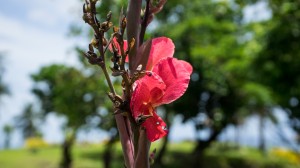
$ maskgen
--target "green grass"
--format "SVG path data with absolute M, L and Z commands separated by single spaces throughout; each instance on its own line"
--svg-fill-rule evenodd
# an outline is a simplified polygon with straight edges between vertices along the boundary
M 214 144 L 213 147 L 206 151 L 205 156 L 205 164 L 210 166 L 208 168 L 232 168 L 230 167 L 237 168 L 241 167 L 252 168 L 300 168 L 300 155 L 299 158 L 298 163 L 293 163 L 285 158 L 279 157 L 274 155 L 270 152 L 265 153 L 261 153 L 260 151 L 255 148 L 245 147 L 239 147 L 239 148 L 231 146 L 227 147 L 221 144 Z
M 205 151 L 203 162 L 204 167 L 209 168 L 295 168 L 300 167 L 300 165 L 293 164 L 285 159 L 276 157 L 268 154 L 264 155 L 256 149 L 243 147 L 238 149 L 218 144 L 214 144 L 210 149 Z M 34 153 L 26 149 L 10 150 L 4 150 L 0 151 L 0 168 L 57 168 L 60 161 L 60 146 L 52 146 L 40 149 Z M 73 149 L 73 156 L 74 162 L 73 164 L 74 168 L 102 168 L 102 152 L 104 151 L 105 145 L 92 145 L 86 144 L 84 145 L 76 145 Z M 168 150 L 163 160 L 165 164 L 164 168 L 175 168 L 190 167 L 192 168 L 191 163 L 193 159 L 190 154 L 194 147 L 194 143 L 190 142 L 186 142 L 178 144 L 174 143 L 168 145 Z M 115 154 L 113 158 L 113 168 L 121 168 L 123 164 L 123 159 L 120 145 L 116 145 L 113 150 Z M 155 148 L 159 149 L 159 143 L 154 143 L 151 148 L 151 152 Z
M 59 164 L 61 155 L 60 146 L 49 146 L 51 147 L 40 148 L 37 152 L 33 152 L 27 149 L 8 150 L 4 150 L 0 151 L 0 168 L 57 168 Z M 91 145 L 85 144 L 87 145 L 76 145 L 73 149 L 73 153 L 72 151 L 74 163 L 73 164 L 74 168 L 101 168 L 103 163 L 102 162 L 102 153 L 105 147 L 104 145 Z M 113 167 L 116 168 L 122 167 L 123 163 L 123 158 L 121 154 L 122 153 L 120 145 L 115 145 L 114 150 L 116 154 L 113 160 Z M 192 149 L 193 145 L 190 143 L 183 143 L 179 144 L 172 144 L 169 152 L 177 151 L 188 152 Z M 159 143 L 153 143 L 151 147 L 152 152 L 155 148 L 159 149 Z M 167 162 L 172 161 L 172 158 L 171 160 L 167 158 Z
M 3 168 L 57 168 L 57 164 L 59 163 L 59 148 L 55 147 L 56 148 L 44 148 L 35 153 L 31 152 L 30 151 L 25 149 L 13 150 L 5 150 L 0 152 L 0 167 Z

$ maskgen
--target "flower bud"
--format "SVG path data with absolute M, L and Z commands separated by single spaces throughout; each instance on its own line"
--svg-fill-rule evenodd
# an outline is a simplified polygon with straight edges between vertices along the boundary
M 113 29 L 114 34 L 115 33 L 119 32 L 119 27 L 114 26 Z
M 135 44 L 135 40 L 136 39 L 132 38 L 129 44 L 128 49 L 128 50 L 132 50 L 130 49 L 133 48 Z
M 109 13 L 108 12 L 106 20 L 109 21 L 111 20 L 112 12 L 110 10 Z
M 124 72 L 122 71 L 114 71 L 116 72 L 112 72 L 112 76 L 120 76 L 124 74 Z
M 125 16 L 122 18 L 121 26 L 123 30 L 125 29 L 127 24 L 127 20 Z
M 105 32 L 109 30 L 111 26 L 112 28 L 113 24 L 113 23 L 108 21 L 104 21 L 106 22 L 101 23 L 100 28 Z
M 90 44 L 95 48 L 98 48 L 99 40 L 98 40 L 95 38 L 92 39 Z
M 107 39 L 103 37 L 102 40 L 103 47 L 104 46 L 106 46 L 108 42 L 107 43 Z
M 94 52 L 94 50 L 92 44 L 89 44 L 89 50 L 90 52 Z
M 91 4 L 92 3 L 96 4 L 98 0 L 91 0 Z

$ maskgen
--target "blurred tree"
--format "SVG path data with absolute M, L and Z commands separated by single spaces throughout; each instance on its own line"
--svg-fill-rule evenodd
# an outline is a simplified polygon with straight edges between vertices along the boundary
M 300 107 L 299 103 L 300 95 L 300 50 L 299 46 L 300 38 L 300 15 L 299 11 L 300 5 L 300 1 L 288 0 L 283 2 L 278 0 L 269 0 L 269 7 L 272 11 L 273 18 L 263 26 L 267 31 L 262 38 L 265 42 L 260 53 L 258 54 L 253 63 L 253 69 L 257 75 L 256 80 L 269 87 L 275 93 L 274 98 L 277 104 L 279 104 L 288 113 L 291 118 L 291 124 L 300 136 Z
M 8 94 L 9 92 L 7 87 L 3 82 L 3 75 L 4 71 L 3 62 L 3 53 L 0 53 L 0 96 L 4 94 Z
M 20 116 L 17 116 L 15 119 L 16 127 L 20 128 L 22 132 L 24 140 L 25 139 L 32 137 L 39 136 L 40 133 L 36 125 L 37 120 L 41 119 L 42 118 L 41 114 L 36 111 L 34 111 L 33 104 L 27 104 L 24 109 Z
M 3 62 L 3 53 L 0 52 L 0 103 L 2 103 L 1 101 L 1 97 L 4 95 L 9 94 L 9 92 L 8 88 L 5 84 L 4 82 L 3 84 L 3 75 L 4 71 Z M 3 128 L 3 130 L 5 134 L 5 148 L 9 148 L 10 136 L 10 135 L 13 130 L 13 128 L 9 125 L 5 125 Z M 0 110 L 0 115 L 1 113 L 1 108 Z
M 185 121 L 192 119 L 194 121 L 196 129 L 200 132 L 205 131 L 211 133 L 205 138 L 199 137 L 197 146 L 194 151 L 197 158 L 202 155 L 202 153 L 218 136 L 229 124 L 238 125 L 243 118 L 254 112 L 260 112 L 262 109 L 267 111 L 272 108 L 273 102 L 272 93 L 267 86 L 261 84 L 253 81 L 256 75 L 252 70 L 253 56 L 258 53 L 260 48 L 256 46 L 259 41 L 252 41 L 254 35 L 251 25 L 243 22 L 243 11 L 244 7 L 257 1 L 195 1 L 192 3 L 174 0 L 168 2 L 161 14 L 157 16 L 155 31 L 157 36 L 161 35 L 165 35 L 172 38 L 175 43 L 176 49 L 175 56 L 191 62 L 194 68 L 194 72 L 191 77 L 191 81 L 187 93 L 179 100 L 166 107 L 183 116 Z M 200 161 L 194 166 L 199 166 L 201 160 L 194 159 Z
M 11 135 L 14 129 L 11 125 L 6 124 L 5 126 L 4 124 L 3 131 L 5 135 L 5 143 L 4 147 L 5 149 L 9 149 L 10 147 Z
M 101 104 L 105 108 L 106 100 L 106 96 L 105 91 L 107 86 L 103 83 L 99 83 L 96 77 L 87 72 L 83 73 L 77 69 L 63 65 L 49 65 L 51 66 L 42 67 L 38 73 L 32 75 L 32 78 L 35 83 L 33 90 L 33 92 L 40 100 L 43 112 L 45 115 L 52 112 L 67 118 L 67 122 L 65 124 L 66 136 L 62 148 L 62 157 L 61 167 L 66 168 L 71 167 L 72 160 L 71 153 L 71 149 L 76 136 L 76 132 L 85 125 L 93 126 L 97 125 L 102 120 L 101 115 L 107 115 L 99 109 Z
M 3 63 L 3 53 L 0 52 L 0 104 L 2 103 L 1 100 L 2 96 L 5 95 L 9 94 L 9 90 L 7 86 L 3 81 L 4 68 Z M 1 107 L 0 109 L 0 115 L 1 113 Z

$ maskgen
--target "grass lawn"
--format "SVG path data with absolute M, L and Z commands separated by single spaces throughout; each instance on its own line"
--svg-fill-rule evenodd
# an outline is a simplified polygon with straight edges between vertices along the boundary
M 33 153 L 25 149 L 11 150 L 5 150 L 0 152 L 0 167 L 3 168 L 57 168 L 57 164 L 59 161 L 59 148 L 56 148 L 50 147 L 48 148 L 44 148 L 35 153 Z
M 9 150 L 0 151 L 0 168 L 57 168 L 59 164 L 61 155 L 60 148 L 59 146 L 54 146 L 50 147 L 45 147 L 40 149 L 36 152 L 32 152 L 27 149 Z M 74 165 L 75 168 L 92 168 L 101 167 L 102 162 L 100 158 L 102 149 L 103 149 L 103 145 L 78 145 L 73 149 Z
M 45 147 L 40 149 L 36 152 L 29 151 L 28 149 L 4 150 L 0 151 L 0 168 L 57 168 L 59 164 L 61 155 L 60 146 L 51 146 Z M 102 153 L 104 149 L 105 145 L 91 145 L 85 144 L 87 145 L 76 145 L 73 149 L 73 158 L 74 162 L 73 164 L 74 168 L 102 168 Z M 121 155 L 121 147 L 117 144 L 114 149 L 116 155 L 114 156 L 113 167 L 118 168 L 122 167 L 123 163 L 123 159 Z M 172 144 L 171 151 L 178 151 L 188 152 L 192 149 L 193 145 L 189 143 L 185 144 L 183 143 L 181 144 Z M 153 143 L 151 149 L 158 148 L 159 144 L 157 143 Z M 172 161 L 172 159 L 167 159 L 166 158 L 167 162 Z
M 229 148 L 219 144 L 215 144 L 210 149 L 205 152 L 203 162 L 204 167 L 211 168 L 295 168 L 300 167 L 300 157 L 296 155 L 292 157 L 291 154 L 283 151 L 276 151 L 280 156 L 272 154 L 262 155 L 257 149 L 251 148 L 245 148 L 245 147 L 237 149 L 230 147 Z M 39 149 L 35 154 L 27 149 L 5 150 L 0 151 L 0 168 L 58 168 L 60 157 L 60 146 L 50 146 Z M 106 145 L 88 145 L 90 144 L 81 145 L 77 144 L 73 149 L 74 168 L 102 168 L 102 153 Z M 180 168 L 185 167 L 190 168 L 189 163 L 193 160 L 191 160 L 190 154 L 194 146 L 194 144 L 190 142 L 178 143 L 180 144 L 173 143 L 168 145 L 168 150 L 163 160 L 166 165 L 164 168 Z M 123 168 L 123 158 L 121 154 L 121 148 L 117 144 L 114 148 L 115 154 L 113 158 L 113 168 Z M 153 143 L 151 151 L 155 148 L 159 149 L 159 143 Z

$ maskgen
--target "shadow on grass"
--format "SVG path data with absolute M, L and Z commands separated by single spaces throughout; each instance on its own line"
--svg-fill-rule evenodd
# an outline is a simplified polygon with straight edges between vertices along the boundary
M 80 157 L 84 158 L 85 159 L 97 162 L 98 162 L 100 159 L 102 164 L 104 163 L 104 153 L 99 151 L 83 151 L 85 152 L 81 152 Z M 113 168 L 122 168 L 123 166 L 123 157 L 120 153 L 115 150 L 114 149 L 112 156 L 111 161 L 112 159 L 111 166 Z M 102 165 L 100 166 L 104 167 L 104 165 Z
M 80 157 L 84 158 L 85 159 L 91 160 L 98 161 L 98 160 L 103 158 L 103 156 L 102 152 L 92 151 L 85 151 L 80 153 Z
M 265 156 L 261 154 L 256 150 L 240 149 L 242 150 L 226 150 L 214 149 L 210 149 L 204 154 L 203 159 L 200 158 L 200 156 L 194 157 L 189 152 L 177 151 L 167 151 L 163 158 L 163 165 L 159 165 L 156 163 L 150 168 L 194 168 L 193 163 L 195 162 L 195 158 L 202 160 L 201 167 L 202 168 L 242 168 L 240 167 L 247 168 L 295 168 L 300 165 L 293 165 L 286 163 L 288 162 L 278 160 L 271 157 Z M 103 159 L 103 153 L 101 152 L 90 151 L 86 151 L 81 153 L 81 157 L 89 160 L 98 161 Z M 118 168 L 123 167 L 123 157 L 120 151 L 114 150 L 112 158 L 112 168 Z
M 267 156 L 262 155 L 255 157 L 248 155 L 237 154 L 233 156 L 223 151 L 218 151 L 215 153 L 205 153 L 203 158 L 201 159 L 199 155 L 197 158 L 202 160 L 201 167 L 194 167 L 193 165 L 195 161 L 191 154 L 186 153 L 182 152 L 172 151 L 174 152 L 169 152 L 164 156 L 163 160 L 164 166 L 156 164 L 152 168 L 299 168 L 299 165 L 286 162 L 279 159 L 274 159 Z

